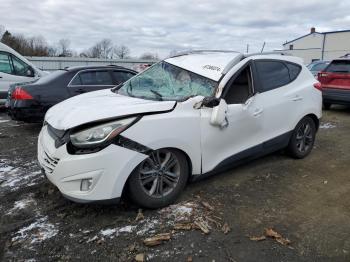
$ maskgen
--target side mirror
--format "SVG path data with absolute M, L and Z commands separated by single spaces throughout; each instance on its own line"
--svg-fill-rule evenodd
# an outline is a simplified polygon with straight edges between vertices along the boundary
M 26 76 L 29 77 L 34 77 L 35 76 L 35 72 L 33 68 L 29 67 L 26 72 Z
M 213 109 L 211 117 L 210 122 L 212 125 L 219 126 L 220 128 L 224 128 L 228 126 L 228 121 L 226 115 L 228 108 L 227 104 L 224 99 L 219 99 L 219 102 L 217 106 L 213 107 Z
M 215 97 L 205 97 L 202 102 L 202 106 L 209 107 L 207 108 L 212 108 L 218 106 L 220 102 L 220 99 Z

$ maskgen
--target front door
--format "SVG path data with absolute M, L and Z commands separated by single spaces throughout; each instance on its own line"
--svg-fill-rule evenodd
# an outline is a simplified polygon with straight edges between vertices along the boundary
M 263 108 L 258 95 L 254 94 L 252 67 L 249 63 L 233 76 L 224 89 L 222 97 L 228 105 L 227 120 L 228 125 L 225 127 L 214 126 L 210 124 L 210 120 L 213 109 L 209 108 L 201 108 L 201 135 L 202 157 L 202 173 L 206 173 L 215 170 L 228 167 L 240 159 L 245 158 L 252 154 L 257 153 L 261 150 L 262 134 L 262 122 Z

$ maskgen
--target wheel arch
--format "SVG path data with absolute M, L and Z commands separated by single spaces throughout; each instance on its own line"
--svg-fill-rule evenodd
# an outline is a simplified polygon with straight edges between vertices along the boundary
M 164 149 L 169 149 L 174 150 L 179 152 L 185 156 L 188 167 L 189 172 L 187 184 L 189 182 L 193 172 L 193 168 L 192 161 L 189 155 L 183 150 L 178 148 L 172 147 L 163 147 L 153 150 L 152 151 L 152 152 L 157 150 Z M 133 172 L 135 172 L 135 171 L 143 161 L 141 161 L 130 173 L 127 178 L 123 186 L 122 194 L 123 196 L 126 195 L 127 186 L 129 182 L 129 180 Z
M 320 122 L 318 117 L 314 114 L 309 114 L 305 116 L 304 115 L 304 119 L 306 117 L 310 117 L 314 122 L 315 123 L 316 131 L 318 131 Z

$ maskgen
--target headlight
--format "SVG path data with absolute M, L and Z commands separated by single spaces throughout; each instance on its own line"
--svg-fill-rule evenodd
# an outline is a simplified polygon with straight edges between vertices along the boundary
M 70 137 L 71 143 L 75 146 L 84 148 L 100 144 L 111 139 L 115 137 L 127 128 L 137 117 L 130 117 L 132 118 L 123 119 L 113 122 L 111 122 L 90 128 L 71 134 Z

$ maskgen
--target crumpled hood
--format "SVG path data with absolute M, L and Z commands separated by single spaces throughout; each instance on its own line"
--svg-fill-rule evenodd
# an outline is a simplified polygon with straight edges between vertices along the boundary
M 148 100 L 119 95 L 108 89 L 99 91 L 91 92 L 73 97 L 62 102 L 50 108 L 45 117 L 45 121 L 55 128 L 61 130 L 65 130 L 87 123 L 95 121 L 128 115 L 141 113 L 158 112 L 169 110 L 175 106 L 176 102 L 174 101 L 158 101 Z

